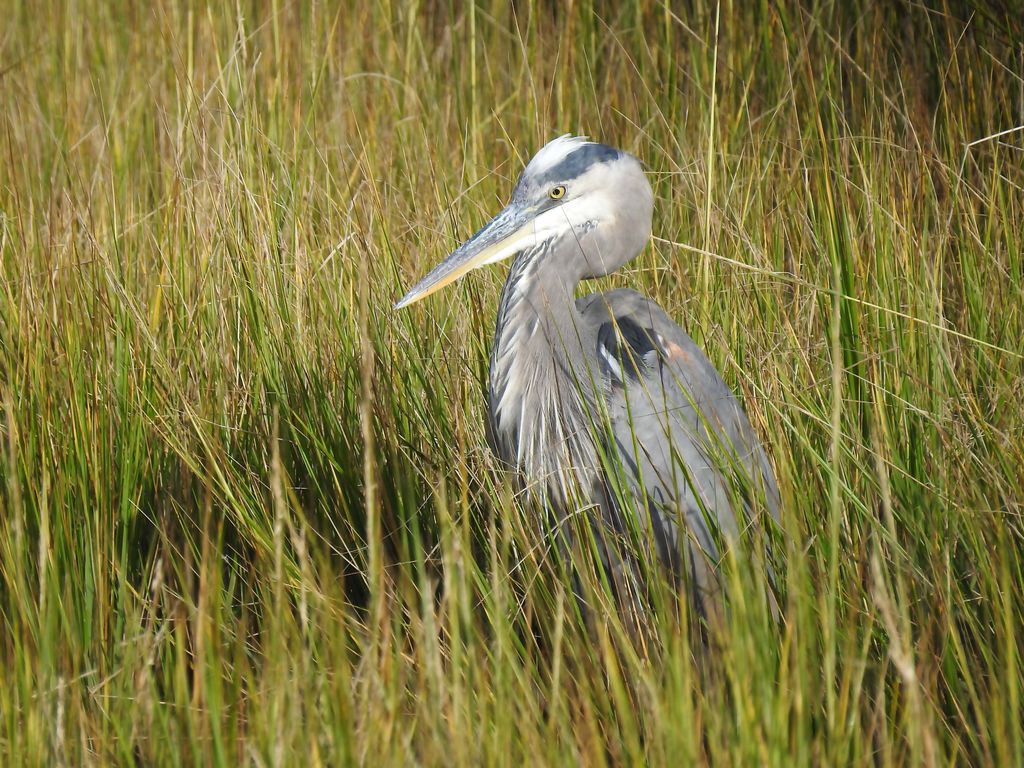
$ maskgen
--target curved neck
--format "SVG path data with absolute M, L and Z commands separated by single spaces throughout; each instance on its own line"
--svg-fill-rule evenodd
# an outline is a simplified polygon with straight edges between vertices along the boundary
M 575 336 L 577 329 L 577 313 L 575 305 L 575 291 L 579 278 L 565 276 L 557 267 L 546 260 L 545 255 L 539 248 L 520 254 L 514 261 L 502 289 L 498 307 L 495 341 L 507 341 L 516 339 L 518 329 L 526 327 L 529 331 L 528 336 L 536 337 L 536 329 Z M 557 345 L 553 345 L 549 352 L 554 352 Z
M 574 292 L 578 280 L 558 274 L 558 265 L 546 259 L 543 251 L 535 250 L 522 253 L 512 265 L 501 294 L 490 363 L 489 412 L 491 435 L 495 450 L 503 460 L 525 469 L 538 469 L 551 454 L 551 447 L 564 432 L 562 426 L 567 408 L 575 408 L 579 400 L 577 385 L 572 374 L 589 342 L 575 305 Z

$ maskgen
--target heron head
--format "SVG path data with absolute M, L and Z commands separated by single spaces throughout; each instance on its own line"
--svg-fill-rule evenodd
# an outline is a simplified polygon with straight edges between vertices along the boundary
M 650 238 L 654 195 L 638 160 L 632 155 L 609 146 L 566 135 L 549 142 L 531 160 L 515 185 L 511 201 L 499 214 L 427 274 L 395 306 L 403 308 L 445 286 L 475 268 L 517 255 L 546 261 L 556 275 L 572 283 L 609 274 L 633 258 Z

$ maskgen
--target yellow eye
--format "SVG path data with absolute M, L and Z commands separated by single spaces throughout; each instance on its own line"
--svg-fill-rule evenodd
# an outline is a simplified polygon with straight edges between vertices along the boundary
M 549 193 L 549 197 L 554 200 L 558 200 L 564 197 L 566 192 L 566 188 L 564 185 L 560 185 L 553 188 Z

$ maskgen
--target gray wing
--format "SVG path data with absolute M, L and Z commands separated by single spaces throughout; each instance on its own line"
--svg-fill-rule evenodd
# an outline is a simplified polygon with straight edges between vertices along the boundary
M 650 521 L 662 559 L 677 567 L 680 533 L 689 537 L 691 560 L 703 554 L 712 572 L 723 543 L 734 539 L 764 509 L 777 521 L 781 499 L 772 467 L 740 403 L 696 343 L 653 301 L 632 290 L 621 289 L 577 299 L 577 307 L 587 327 L 595 330 L 597 367 L 607 410 L 609 433 L 604 438 L 626 471 L 633 495 L 649 510 Z M 699 585 L 709 589 L 712 573 L 694 574 Z

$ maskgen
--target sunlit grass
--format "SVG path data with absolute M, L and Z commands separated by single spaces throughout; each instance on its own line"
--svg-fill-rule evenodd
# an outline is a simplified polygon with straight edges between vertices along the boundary
M 12 3 L 0 28 L 0 613 L 0 750 L 4 764 L 691 764 L 1024 764 L 1022 494 L 1024 455 L 1024 30 L 1000 4 L 952 3 L 936 13 L 912 4 L 693 5 L 686 12 L 655 4 L 458 4 L 146 6 L 86 1 L 61 4 Z M 403 290 L 501 206 L 524 162 L 549 138 L 571 130 L 623 147 L 644 159 L 657 195 L 654 243 L 627 269 L 597 285 L 628 285 L 650 294 L 690 331 L 737 391 L 771 454 L 783 489 L 786 566 L 780 626 L 748 599 L 744 573 L 732 574 L 735 605 L 714 658 L 695 660 L 687 633 L 667 619 L 639 651 L 607 600 L 596 628 L 579 619 L 571 589 L 485 446 L 483 394 L 501 267 L 482 272 L 400 314 L 390 309 Z

